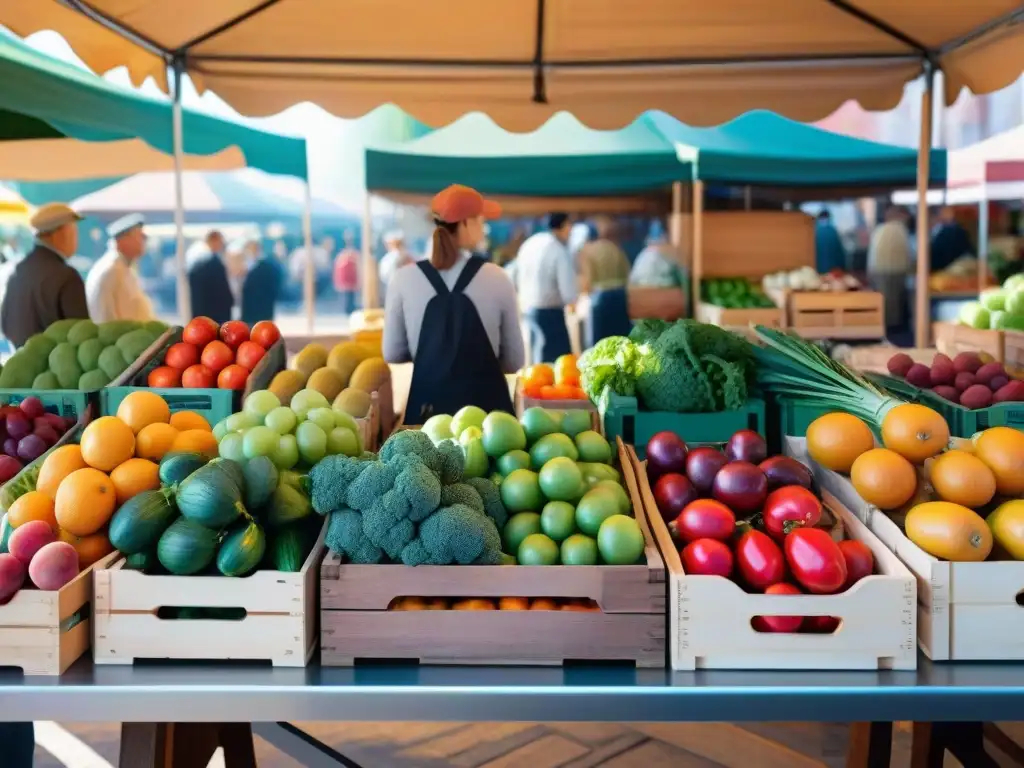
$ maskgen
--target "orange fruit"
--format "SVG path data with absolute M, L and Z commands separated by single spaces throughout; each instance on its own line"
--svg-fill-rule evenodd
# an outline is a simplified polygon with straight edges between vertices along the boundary
M 851 481 L 861 498 L 882 510 L 896 509 L 910 501 L 916 491 L 918 478 L 917 472 L 912 464 L 896 452 L 882 448 L 874 448 L 863 453 L 854 461 L 850 471 Z
M 84 537 L 95 533 L 107 525 L 116 507 L 117 501 L 115 488 L 109 477 L 97 469 L 89 467 L 72 472 L 59 486 L 55 503 L 55 513 L 57 522 L 62 529 L 75 536 Z
M 520 597 L 503 597 L 499 599 L 498 606 L 499 610 L 512 611 L 522 611 L 529 610 L 529 602 L 528 598 Z
M 49 524 L 52 530 L 56 533 L 58 529 L 54 505 L 54 499 L 48 494 L 38 490 L 26 492 L 9 507 L 7 514 L 8 521 L 12 528 L 16 528 L 28 522 L 35 520 L 40 520 Z
M 907 537 L 924 551 L 935 557 L 954 562 L 983 562 L 990 553 L 994 544 L 992 533 L 984 519 L 973 511 L 961 505 L 941 501 L 918 504 L 907 513 L 904 524 Z
M 941 454 L 930 464 L 929 480 L 940 499 L 974 509 L 987 505 L 995 494 L 997 485 L 995 476 L 985 463 L 975 456 L 964 451 L 952 450 Z
M 138 434 L 144 427 L 154 423 L 168 423 L 170 419 L 170 410 L 165 400 L 154 392 L 143 390 L 133 392 L 124 398 L 119 405 L 117 411 L 117 417 L 131 428 L 134 434 Z
M 79 556 L 79 567 L 83 570 L 115 550 L 109 540 L 106 529 L 88 536 L 78 537 L 62 529 L 59 532 L 59 539 L 72 545 Z
M 169 424 L 177 430 L 182 431 L 197 429 L 212 431 L 212 428 L 208 421 L 200 414 L 193 411 L 181 411 L 171 414 Z
M 211 431 L 199 429 L 191 429 L 179 433 L 172 444 L 171 452 L 193 452 L 200 453 L 210 458 L 216 457 L 220 451 L 217 440 Z
M 553 370 L 550 365 L 542 364 L 536 364 L 530 366 L 523 370 L 522 376 L 525 386 L 531 389 L 538 389 L 543 386 L 553 384 L 555 379 Z
M 981 433 L 975 443 L 974 455 L 984 463 L 994 474 L 998 493 L 1007 496 L 1021 496 L 1024 492 L 1024 433 L 1008 427 L 993 427 Z
M 530 605 L 530 610 L 559 610 L 559 606 L 553 599 L 547 598 L 534 598 Z
M 135 436 L 131 428 L 119 418 L 107 416 L 91 421 L 83 431 L 80 441 L 80 445 L 83 459 L 89 466 L 104 472 L 109 472 L 122 463 L 133 457 L 135 450 Z
M 823 466 L 837 472 L 848 473 L 857 458 L 874 447 L 874 435 L 865 423 L 851 414 L 837 412 L 823 415 L 812 422 L 807 428 L 806 439 L 809 456 Z
M 943 416 L 932 409 L 919 404 L 899 404 L 886 413 L 882 423 L 882 440 L 885 447 L 895 451 L 913 463 L 920 464 L 944 450 L 950 438 L 949 427 Z
M 46 456 L 40 468 L 36 484 L 36 490 L 47 494 L 51 499 L 55 499 L 58 487 L 63 479 L 73 472 L 86 467 L 87 465 L 82 455 L 81 447 L 76 444 L 68 444 L 57 448 Z
M 119 506 L 131 498 L 145 491 L 158 489 L 160 485 L 158 464 L 143 458 L 132 458 L 116 467 L 110 474 L 110 479 L 114 486 L 116 493 L 117 502 Z
M 481 598 L 472 598 L 454 602 L 451 609 L 458 611 L 486 611 L 495 610 L 494 600 Z
M 159 462 L 170 450 L 179 433 L 178 429 L 171 424 L 153 423 L 145 427 L 137 434 L 135 454 L 138 458 Z

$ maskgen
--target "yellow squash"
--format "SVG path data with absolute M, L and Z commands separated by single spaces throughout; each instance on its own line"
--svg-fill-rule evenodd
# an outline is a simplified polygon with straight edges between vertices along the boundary
M 986 521 L 991 530 L 996 543 L 1010 555 L 1014 560 L 1024 560 L 1024 500 L 1017 499 L 1005 502 L 997 507 L 988 517 Z
M 924 551 L 938 558 L 955 562 L 976 562 L 985 560 L 993 548 L 993 535 L 985 520 L 973 511 L 961 505 L 948 502 L 926 502 L 915 506 L 906 514 L 905 527 L 907 537 Z

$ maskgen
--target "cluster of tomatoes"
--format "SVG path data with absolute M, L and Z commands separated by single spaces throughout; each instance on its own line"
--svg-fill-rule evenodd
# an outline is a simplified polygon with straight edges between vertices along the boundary
M 243 390 L 249 375 L 273 344 L 280 339 L 280 331 L 274 323 L 267 321 L 258 322 L 250 329 L 246 323 L 239 321 L 229 321 L 220 326 L 210 318 L 201 316 L 190 321 L 183 330 L 182 339 L 167 349 L 161 366 L 154 369 L 148 376 L 147 385 L 153 388 L 216 388 L 234 390 Z
M 579 387 L 580 378 L 575 355 L 568 354 L 558 357 L 554 364 L 536 364 L 523 369 L 520 374 L 524 395 L 530 398 L 552 400 L 588 400 L 587 394 Z

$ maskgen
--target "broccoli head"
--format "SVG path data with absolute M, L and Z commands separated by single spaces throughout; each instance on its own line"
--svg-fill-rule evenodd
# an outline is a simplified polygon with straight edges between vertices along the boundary
M 649 344 L 653 342 L 666 330 L 671 326 L 670 322 L 662 319 L 654 318 L 647 318 L 636 321 L 629 334 L 629 339 L 635 343 L 640 344 Z
M 376 564 L 382 560 L 383 554 L 380 548 L 372 544 L 364 534 L 361 514 L 351 509 L 343 508 L 330 513 L 325 541 L 331 551 L 344 556 L 353 564 Z
M 637 390 L 645 408 L 651 411 L 664 411 L 688 413 L 714 411 L 715 405 L 711 384 L 689 342 L 690 326 L 683 323 L 676 323 L 662 332 L 650 345 L 650 353 L 637 379 Z
M 455 505 L 440 508 L 420 524 L 418 537 L 402 550 L 402 561 L 408 565 L 429 564 L 443 565 L 456 564 L 498 564 L 501 560 L 501 538 L 496 527 L 491 519 L 462 504 Z
M 440 474 L 442 461 L 433 443 L 427 435 L 419 430 L 404 429 L 395 433 L 388 438 L 380 449 L 378 456 L 379 460 L 388 463 L 399 455 L 414 454 L 419 456 L 422 460 L 433 472 Z
M 393 457 L 389 463 L 369 462 L 360 477 L 350 486 L 348 498 L 350 506 L 363 512 L 363 530 L 368 539 L 383 550 L 392 559 L 398 559 L 404 546 L 415 537 L 415 523 L 429 516 L 440 505 L 441 483 L 416 454 L 400 454 Z
M 499 530 L 503 529 L 508 519 L 508 513 L 501 499 L 498 486 L 490 480 L 485 478 L 470 478 L 464 482 L 477 491 L 483 503 L 484 512 L 495 524 Z
M 474 487 L 463 482 L 443 486 L 441 492 L 440 505 L 445 507 L 457 504 L 463 504 L 473 509 L 481 514 L 485 514 L 485 506 L 482 497 Z
M 436 446 L 441 458 L 441 464 L 439 472 L 439 476 L 443 484 L 459 483 L 463 478 L 465 469 L 465 454 L 461 446 L 455 440 L 443 440 Z
M 322 516 L 347 506 L 346 501 L 349 487 L 360 475 L 369 462 L 339 454 L 325 457 L 312 468 L 308 476 L 313 509 Z

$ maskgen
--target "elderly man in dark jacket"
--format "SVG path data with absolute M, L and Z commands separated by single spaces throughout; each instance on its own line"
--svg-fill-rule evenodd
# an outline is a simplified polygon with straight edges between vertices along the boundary
M 197 257 L 188 268 L 188 278 L 191 300 L 191 313 L 193 317 L 206 316 L 221 324 L 232 319 L 232 310 L 234 298 L 223 257 L 225 246 L 225 239 L 219 231 L 213 230 L 206 237 L 206 252 Z
M 36 233 L 36 244 L 32 251 L 14 267 L 6 285 L 0 311 L 0 323 L 4 336 L 17 347 L 22 346 L 29 337 L 44 330 L 56 320 L 89 317 L 83 278 L 66 261 L 74 256 L 78 245 L 77 224 L 82 218 L 66 204 L 52 203 L 40 207 L 31 219 L 31 224 Z

